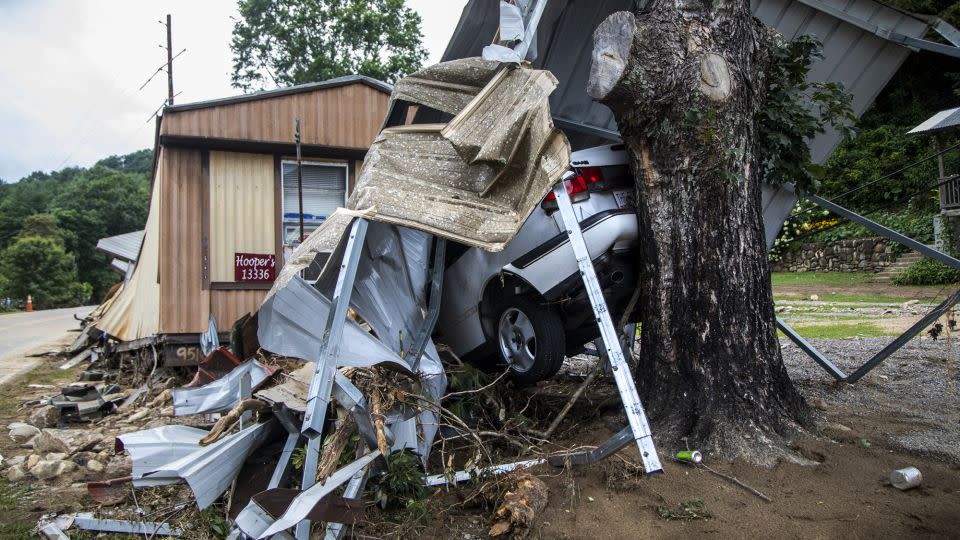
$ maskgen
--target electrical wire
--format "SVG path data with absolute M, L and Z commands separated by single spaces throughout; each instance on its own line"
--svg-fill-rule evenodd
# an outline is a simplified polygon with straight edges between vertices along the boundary
M 925 157 L 920 160 L 905 166 L 895 171 L 891 172 L 841 194 L 831 198 L 832 201 L 838 201 L 852 194 L 860 191 L 903 172 L 940 156 L 954 149 L 960 147 L 960 142 L 947 148 Z M 803 216 L 812 213 L 820 208 L 815 207 L 804 210 L 798 212 L 792 216 L 793 218 Z
M 954 175 L 906 195 L 898 199 L 885 203 L 866 212 L 860 213 L 861 216 L 866 216 L 876 212 L 905 202 L 919 194 L 923 193 L 946 184 L 960 179 L 960 175 Z M 802 240 L 811 236 L 831 230 L 843 224 L 837 223 L 827 227 L 813 231 L 809 231 L 790 240 L 790 242 L 794 242 Z

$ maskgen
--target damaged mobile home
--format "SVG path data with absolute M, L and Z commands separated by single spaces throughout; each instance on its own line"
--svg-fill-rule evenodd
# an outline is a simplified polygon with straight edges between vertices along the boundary
M 156 397 L 178 421 L 217 418 L 213 426 L 163 425 L 119 435 L 117 448 L 131 457 L 133 487 L 186 484 L 198 509 L 207 508 L 231 488 L 248 459 L 272 447 L 270 479 L 235 517 L 231 538 L 309 538 L 312 523 L 325 522 L 327 538 L 339 538 L 362 514 L 365 483 L 381 474 L 398 451 L 413 454 L 427 474 L 426 484 L 441 485 L 544 463 L 556 465 L 592 463 L 634 443 L 647 473 L 659 472 L 661 464 L 624 354 L 633 302 L 608 302 L 603 297 L 613 282 L 604 257 L 630 247 L 629 226 L 615 242 L 600 242 L 600 224 L 633 211 L 614 172 L 623 170 L 613 115 L 585 95 L 590 28 L 614 11 L 632 7 L 630 0 L 588 3 L 534 1 L 493 9 L 489 2 L 469 1 L 442 63 L 403 78 L 392 88 L 364 78 L 348 78 L 291 89 L 168 109 L 160 123 L 151 209 L 136 264 L 120 292 L 101 306 L 91 327 L 129 348 L 172 343 L 153 366 L 200 365 L 194 382 Z M 431 456 L 436 441 L 469 435 L 470 426 L 446 418 L 442 402 L 449 384 L 439 340 L 457 355 L 486 346 L 508 362 L 542 361 L 547 347 L 535 332 L 544 324 L 505 299 L 483 306 L 498 282 L 501 292 L 580 295 L 578 333 L 562 325 L 557 332 L 573 348 L 595 339 L 597 354 L 610 365 L 628 425 L 591 451 L 533 456 L 519 462 L 460 470 Z M 919 41 L 930 24 L 867 0 L 841 6 L 808 0 L 778 3 L 764 0 L 754 4 L 754 14 L 791 37 L 827 26 L 826 56 L 810 77 L 851 83 L 858 115 L 867 107 L 909 52 L 892 34 Z M 308 210 L 289 212 L 291 130 L 267 118 L 304 116 L 304 155 L 316 162 L 315 229 L 303 240 L 292 223 Z M 764 188 L 766 238 L 771 242 L 797 198 L 789 188 Z M 252 282 L 236 275 L 242 255 L 271 259 L 279 271 Z M 361 103 L 344 120 L 322 105 L 332 94 Z M 875 21 L 896 30 L 881 36 L 855 15 L 860 4 L 871 8 Z M 823 161 L 840 139 L 828 132 L 813 142 L 815 158 Z M 533 275 L 539 260 L 551 261 L 557 284 L 540 284 Z M 234 351 L 215 345 L 228 337 L 218 332 L 253 312 L 230 338 Z M 356 431 L 356 447 L 324 445 L 324 441 L 346 439 Z M 610 176 L 585 178 L 587 167 L 601 169 Z M 204 333 L 205 353 L 176 351 L 200 344 Z M 553 356 L 536 376 L 552 376 Z M 337 124 L 336 137 L 319 128 Z M 549 315 L 565 323 L 570 312 Z M 220 119 L 241 119 L 228 128 Z M 490 35 L 504 39 L 490 47 Z

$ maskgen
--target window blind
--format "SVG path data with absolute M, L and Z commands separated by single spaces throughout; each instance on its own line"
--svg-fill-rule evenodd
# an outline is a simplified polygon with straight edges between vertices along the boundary
M 305 220 L 324 220 L 333 213 L 335 209 L 344 205 L 346 189 L 346 167 L 302 163 L 303 199 L 303 211 Z M 283 161 L 282 168 L 283 207 L 284 220 L 296 220 L 299 209 L 297 182 L 297 167 L 296 162 Z

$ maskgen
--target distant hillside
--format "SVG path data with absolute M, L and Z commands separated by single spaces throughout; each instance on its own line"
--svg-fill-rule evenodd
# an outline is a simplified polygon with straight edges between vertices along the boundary
M 112 284 L 119 280 L 119 275 L 109 267 L 109 257 L 94 250 L 98 239 L 143 228 L 148 211 L 149 181 L 152 165 L 152 151 L 146 149 L 124 155 L 115 155 L 102 159 L 90 168 L 70 167 L 48 173 L 35 172 L 14 183 L 0 185 L 0 296 L 21 300 L 30 293 L 38 307 L 53 307 L 99 301 Z

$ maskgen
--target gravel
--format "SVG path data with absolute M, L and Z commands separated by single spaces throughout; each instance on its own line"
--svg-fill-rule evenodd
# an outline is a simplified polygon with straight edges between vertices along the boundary
M 936 457 L 960 465 L 960 395 L 958 391 L 957 355 L 960 351 L 960 344 L 952 342 L 952 362 L 948 362 L 948 341 L 943 337 L 936 340 L 924 336 L 913 339 L 855 384 L 837 384 L 830 375 L 792 343 L 785 342 L 782 347 L 784 361 L 792 378 L 808 401 L 820 400 L 848 415 L 859 416 L 868 412 L 889 414 L 891 421 L 888 437 L 892 443 L 908 451 Z M 847 374 L 851 373 L 889 343 L 893 338 L 862 338 L 839 340 L 811 340 L 812 344 Z

